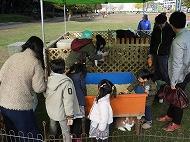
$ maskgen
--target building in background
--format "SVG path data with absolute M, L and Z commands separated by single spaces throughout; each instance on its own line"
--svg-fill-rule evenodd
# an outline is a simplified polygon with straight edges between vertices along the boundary
M 164 0 L 164 6 L 167 10 L 174 9 L 175 9 L 176 1 L 177 0 Z

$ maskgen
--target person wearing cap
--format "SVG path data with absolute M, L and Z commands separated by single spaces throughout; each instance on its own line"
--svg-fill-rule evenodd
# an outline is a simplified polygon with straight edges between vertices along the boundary
M 94 60 L 101 60 L 101 59 L 109 54 L 109 52 L 103 52 L 102 54 L 98 55 L 97 56 L 96 49 L 96 48 L 92 41 L 89 43 L 88 41 L 87 44 L 81 47 L 79 52 L 78 52 L 71 50 L 70 54 L 68 56 L 65 61 L 67 69 L 68 68 L 70 68 L 73 64 L 80 63 L 85 64 L 86 62 L 86 58 L 90 58 L 88 59 L 94 62 Z M 92 34 L 92 32 L 88 30 L 86 30 L 82 32 L 82 36 L 81 36 L 78 41 L 79 43 L 82 39 L 83 40 L 85 41 L 86 39 L 91 40 Z M 72 44 L 77 44 L 77 42 L 76 42 Z
M 161 12 L 160 14 L 167 16 L 167 13 L 165 12 Z M 158 26 L 155 22 L 153 28 L 153 29 Z
M 137 30 L 151 30 L 151 23 L 148 19 L 148 15 L 147 14 L 143 14 L 145 15 L 143 16 L 141 21 L 140 21 L 138 25 Z

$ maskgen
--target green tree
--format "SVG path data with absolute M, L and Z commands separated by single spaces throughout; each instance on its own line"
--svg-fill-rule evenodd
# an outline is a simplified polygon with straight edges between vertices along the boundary
M 187 7 L 187 12 L 190 7 L 190 0 L 182 0 L 182 4 L 181 2 L 182 5 Z
M 143 8 L 143 4 L 141 3 L 137 3 L 133 6 L 138 9 L 138 11 Z
M 84 12 L 86 17 L 88 12 L 92 12 L 93 10 L 97 10 L 102 8 L 101 5 L 95 4 L 78 4 L 76 5 L 66 5 L 66 8 L 68 12 L 67 15 L 68 13 L 68 20 L 70 20 L 70 16 L 71 17 L 73 13 L 80 13 L 81 15 L 82 18 L 83 16 L 83 14 Z M 64 5 L 62 4 L 52 4 L 58 9 L 62 9 L 62 10 L 64 9 Z
M 148 8 L 153 8 L 155 4 L 153 1 L 148 1 L 150 2 L 146 2 L 146 7 L 145 8 L 147 12 Z
M 40 1 L 38 0 L 0 0 L 0 14 L 19 14 L 28 16 L 32 16 L 35 13 L 40 11 Z
M 102 9 L 102 5 L 100 4 L 95 4 L 95 9 L 97 13 L 97 9 L 98 10 Z

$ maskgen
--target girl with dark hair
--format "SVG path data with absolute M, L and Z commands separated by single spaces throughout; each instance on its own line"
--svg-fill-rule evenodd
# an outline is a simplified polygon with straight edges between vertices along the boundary
M 43 48 L 43 43 L 41 39 L 35 36 L 33 36 L 31 37 L 27 40 L 25 44 L 22 45 L 22 49 L 21 52 L 22 52 L 29 48 L 30 49 L 36 54 L 36 58 L 41 62 L 43 70 L 45 68 L 43 54 L 43 50 L 42 46 Z
M 90 126 L 89 136 L 92 137 L 97 137 L 95 138 L 99 141 L 97 142 L 106 142 L 108 141 L 109 133 L 109 126 L 113 121 L 113 112 L 110 103 L 110 99 L 116 97 L 116 88 L 112 82 L 106 79 L 102 79 L 98 85 L 99 92 L 97 96 L 94 100 L 93 105 L 91 109 L 88 117 L 91 121 Z
M 143 123 L 142 128 L 147 129 L 152 127 L 152 123 L 151 108 L 152 105 L 156 94 L 157 92 L 157 87 L 155 81 L 156 81 L 154 75 L 155 74 L 150 73 L 150 71 L 146 69 L 141 69 L 137 72 L 137 76 L 138 80 L 132 83 L 132 84 L 123 92 L 127 94 L 133 90 L 138 86 L 140 85 L 148 95 L 146 98 L 145 114 L 145 118 L 142 119 Z
M 85 97 L 87 93 L 86 86 L 85 78 L 87 73 L 86 69 L 86 65 L 84 64 L 78 63 L 71 66 L 70 69 L 67 74 L 72 80 L 74 84 L 78 101 L 80 110 L 80 113 L 75 115 L 74 118 L 73 125 L 70 126 L 70 133 L 73 134 L 73 137 L 77 137 L 78 139 L 77 138 L 76 142 L 80 142 L 81 128 L 81 124 L 83 129 L 84 128 L 85 118 L 85 112 L 84 107 L 86 106 L 86 102 Z M 75 141 L 73 138 L 73 142 Z
M 35 118 L 35 115 L 32 109 L 34 100 L 34 97 L 32 91 L 37 92 L 35 93 L 40 93 L 44 92 L 46 88 L 46 84 L 44 78 L 44 71 L 42 67 L 44 67 L 43 56 L 43 43 L 41 39 L 35 36 L 31 36 L 27 41 L 22 47 L 22 52 L 14 54 L 5 62 L 0 71 L 0 83 L 1 81 L 0 90 L 0 108 L 4 121 L 7 134 L 12 129 L 16 135 L 19 131 L 23 132 L 24 136 L 27 137 L 28 132 L 32 133 L 35 139 L 40 132 Z

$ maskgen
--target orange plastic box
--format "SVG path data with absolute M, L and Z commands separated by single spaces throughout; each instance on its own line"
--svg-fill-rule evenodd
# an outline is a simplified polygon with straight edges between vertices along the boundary
M 114 116 L 114 117 L 118 117 L 135 116 L 140 117 L 144 116 L 145 107 L 145 103 L 147 94 L 122 94 L 124 95 L 119 95 L 111 101 L 111 105 L 113 110 Z M 97 96 L 86 96 L 86 104 L 85 111 L 86 115 L 88 115 L 90 111 L 90 109 L 93 103 L 94 99 Z
M 117 97 L 112 100 L 111 99 L 111 104 L 113 111 L 114 117 L 120 117 L 135 116 L 137 117 L 136 133 L 139 134 L 140 125 L 140 121 L 139 121 L 142 116 L 144 116 L 145 110 L 145 104 L 147 95 L 144 91 L 139 85 L 135 90 L 134 90 L 136 94 L 127 94 L 117 95 Z M 88 73 L 86 79 L 86 84 L 98 84 L 102 79 L 106 79 L 110 80 L 113 84 L 130 84 L 136 80 L 136 79 L 132 73 L 130 72 L 110 72 L 106 73 Z M 89 94 L 86 97 L 86 105 L 85 110 L 86 116 L 88 115 L 92 106 L 94 99 L 97 96 L 93 96 Z

